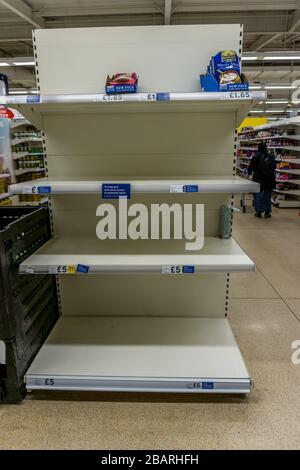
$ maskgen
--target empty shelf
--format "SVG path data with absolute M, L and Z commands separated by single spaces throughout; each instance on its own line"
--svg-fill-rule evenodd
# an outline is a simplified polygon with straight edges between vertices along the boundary
M 4 97 L 0 97 L 0 104 L 16 108 L 34 124 L 41 129 L 42 123 L 41 116 L 48 114 L 80 114 L 126 112 L 210 112 L 215 111 L 222 112 L 235 111 L 244 110 L 246 114 L 245 105 L 251 106 L 253 102 L 263 100 L 267 94 L 263 91 L 249 91 L 247 92 L 205 92 L 173 93 L 159 93 L 153 92 L 145 93 L 110 95 L 101 94 L 59 95 L 12 96 Z
M 117 391 L 135 391 L 205 393 L 250 393 L 250 379 L 227 319 L 136 317 L 85 317 L 61 317 L 28 370 L 25 378 L 27 389 Z
M 207 272 L 223 272 L 250 271 L 254 270 L 254 264 L 233 239 L 225 240 L 208 236 L 205 240 L 203 249 L 199 252 L 185 251 L 184 247 L 185 241 L 176 242 L 176 253 L 159 253 L 164 249 L 172 249 L 173 244 L 164 245 L 162 240 L 140 240 L 136 241 L 128 240 L 122 241 L 122 250 L 120 254 L 115 254 L 120 245 L 120 241 L 115 241 L 118 243 L 117 248 L 113 241 L 102 241 L 95 238 L 54 238 L 49 241 L 21 264 L 19 269 L 21 273 L 35 274 L 39 273 L 58 274 L 84 274 L 111 273 L 145 273 L 170 274 L 168 270 L 172 267 L 179 266 L 179 274 L 185 275 L 195 273 L 199 274 Z
M 282 193 L 287 195 L 296 196 L 300 196 L 300 190 L 295 189 L 287 190 L 274 189 L 274 192 Z M 285 183 L 284 181 L 280 181 L 280 183 Z
M 165 180 L 156 178 L 152 180 L 147 179 L 143 180 L 117 180 L 95 181 L 72 179 L 71 178 L 63 180 L 56 178 L 42 178 L 11 185 L 9 190 L 15 194 L 41 194 L 45 193 L 58 194 L 75 194 L 79 193 L 84 194 L 96 193 L 101 194 L 103 184 L 121 184 L 126 183 L 131 184 L 131 193 L 185 193 L 195 192 L 204 193 L 227 193 L 256 192 L 260 191 L 257 183 L 237 177 L 226 177 L 214 178 L 203 177 L 195 178 L 187 177 L 186 179 L 178 180 Z

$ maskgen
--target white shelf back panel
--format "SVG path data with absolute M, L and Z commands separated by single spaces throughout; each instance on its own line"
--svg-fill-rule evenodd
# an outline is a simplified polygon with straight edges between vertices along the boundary
M 44 123 L 48 168 L 48 176 L 98 177 L 107 175 L 166 176 L 182 179 L 184 175 L 232 176 L 233 169 L 235 110 L 219 114 L 215 107 L 213 112 L 203 113 L 141 113 L 66 115 L 61 114 L 44 116 Z M 200 91 L 199 74 L 204 72 L 211 56 L 223 49 L 240 50 L 240 25 L 191 25 L 185 26 L 169 26 L 42 30 L 35 31 L 40 90 L 42 94 L 103 93 L 106 75 L 121 71 L 136 71 L 140 78 L 139 90 L 186 92 Z M 126 314 L 131 315 L 137 301 L 142 305 L 141 312 L 151 310 L 151 314 L 164 316 L 169 301 L 174 316 L 182 316 L 182 305 L 187 305 L 186 311 L 193 315 L 224 315 L 227 285 L 227 275 L 203 276 L 199 281 L 193 280 L 187 283 L 165 281 L 159 285 L 155 277 L 139 278 L 138 288 L 131 291 L 126 302 L 120 300 L 116 294 L 122 291 L 125 282 L 122 276 L 94 279 L 89 283 L 70 283 L 67 278 L 60 279 L 60 292 L 63 315 L 72 315 L 74 309 L 78 312 L 87 305 L 101 305 L 101 309 L 95 310 L 94 315 L 103 315 L 105 311 L 114 312 L 108 307 L 111 301 Z M 84 195 L 85 208 L 80 201 L 79 207 L 71 206 L 76 199 L 66 199 L 58 206 L 55 198 L 52 211 L 55 235 L 94 237 L 97 221 L 95 213 L 99 202 Z M 207 204 L 205 216 L 205 235 L 218 236 L 219 207 L 229 202 L 230 196 L 225 194 L 220 198 L 213 195 Z M 147 308 L 147 298 L 155 296 L 163 299 L 161 306 L 158 301 L 153 308 Z M 97 282 L 106 286 L 105 293 L 97 288 Z M 159 199 L 161 203 L 169 200 L 167 195 Z M 163 288 L 168 283 L 176 289 Z
M 199 276 L 179 277 L 166 275 L 162 276 L 148 274 L 144 275 L 123 275 L 113 274 L 111 275 L 93 275 L 85 277 L 62 276 L 60 282 L 63 287 L 62 308 L 64 316 L 104 316 L 108 315 L 121 316 L 136 316 L 205 317 L 224 317 L 224 299 L 226 295 L 226 288 L 227 274 L 204 274 Z M 206 295 L 213 287 L 213 296 Z
M 151 154 L 141 153 L 138 155 L 85 155 L 67 155 L 58 156 L 48 155 L 47 159 L 48 163 L 48 170 L 52 177 L 58 177 L 62 179 L 70 176 L 70 168 L 76 168 L 77 175 L 82 175 L 88 179 L 93 179 L 97 176 L 107 179 L 107 176 L 112 177 L 111 172 L 122 174 L 124 178 L 132 176 L 132 172 L 139 177 L 144 176 L 153 179 L 153 177 L 164 177 L 167 179 L 173 174 L 181 175 L 181 179 L 186 176 L 191 177 L 191 175 L 210 175 L 213 177 L 232 175 L 232 154 L 217 154 L 215 155 L 198 153 L 198 155 L 192 154 L 181 155 L 169 154 Z
M 118 72 L 137 72 L 140 78 L 139 91 L 176 92 L 185 92 L 200 91 L 198 79 L 199 73 L 204 73 L 211 56 L 221 50 L 228 49 L 239 51 L 240 31 L 240 25 L 231 24 L 229 25 L 196 25 L 117 27 L 70 29 L 40 29 L 35 31 L 39 68 L 39 75 L 41 87 L 43 94 L 92 93 L 103 92 L 106 76 Z
M 47 155 L 103 155 L 112 156 L 116 155 L 137 156 L 150 154 L 182 156 L 192 154 L 196 155 L 211 154 L 213 159 L 215 155 L 224 154 L 232 154 L 234 142 L 235 112 L 220 114 L 216 113 L 187 113 L 175 114 L 169 113 L 161 114 L 157 113 L 141 114 L 122 114 L 74 116 L 48 116 L 44 119 L 46 131 L 47 145 Z

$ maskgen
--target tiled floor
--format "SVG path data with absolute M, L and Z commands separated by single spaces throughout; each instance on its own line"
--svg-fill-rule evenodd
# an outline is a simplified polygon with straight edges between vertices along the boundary
M 235 238 L 256 263 L 257 269 L 255 274 L 232 275 L 229 319 L 255 384 L 252 394 L 248 398 L 226 397 L 147 395 L 100 395 L 80 395 L 81 399 L 71 394 L 46 395 L 40 394 L 32 398 L 28 397 L 21 406 L 0 406 L 0 449 L 13 448 L 35 449 L 40 448 L 97 448 L 126 449 L 176 448 L 211 449 L 279 448 L 283 449 L 300 448 L 300 365 L 293 365 L 291 361 L 291 342 L 300 338 L 300 218 L 297 210 L 274 210 L 272 220 L 255 219 L 252 214 L 236 214 L 234 228 Z

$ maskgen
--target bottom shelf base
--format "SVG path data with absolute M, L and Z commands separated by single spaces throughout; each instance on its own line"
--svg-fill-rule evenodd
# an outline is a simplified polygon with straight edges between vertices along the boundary
M 27 390 L 51 390 L 161 392 L 194 393 L 237 393 L 244 394 L 250 392 L 251 382 L 240 352 L 233 336 L 227 319 L 223 318 L 110 317 L 61 317 L 30 367 L 25 378 Z

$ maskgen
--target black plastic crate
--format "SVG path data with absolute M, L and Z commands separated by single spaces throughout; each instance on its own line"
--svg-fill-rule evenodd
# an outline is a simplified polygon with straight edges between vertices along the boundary
M 0 339 L 5 345 L 5 364 L 0 364 L 0 400 L 15 403 L 22 399 L 24 374 L 54 325 L 59 315 L 57 297 L 55 276 L 19 274 L 19 264 L 46 242 L 51 236 L 48 207 L 0 207 Z

